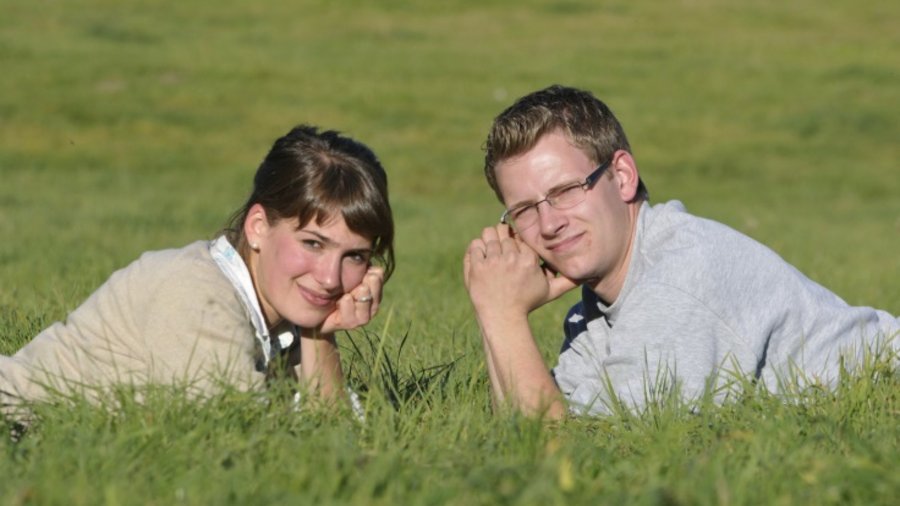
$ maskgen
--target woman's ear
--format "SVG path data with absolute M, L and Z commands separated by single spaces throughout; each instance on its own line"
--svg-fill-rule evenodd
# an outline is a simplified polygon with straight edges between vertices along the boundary
M 639 185 L 639 175 L 636 163 L 631 154 L 623 150 L 619 150 L 614 153 L 611 164 L 610 171 L 615 179 L 621 199 L 625 202 L 630 202 L 634 200 L 637 194 L 637 190 Z
M 252 250 L 259 251 L 261 241 L 266 237 L 269 227 L 268 218 L 265 209 L 261 204 L 257 203 L 250 208 L 244 222 L 244 233 L 248 243 Z

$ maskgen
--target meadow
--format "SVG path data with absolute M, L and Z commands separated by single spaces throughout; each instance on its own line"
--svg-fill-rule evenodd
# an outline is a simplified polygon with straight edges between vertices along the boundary
M 367 330 L 340 336 L 346 372 L 366 394 L 366 421 L 338 412 L 294 412 L 282 403 L 231 392 L 198 404 L 162 387 L 112 412 L 79 402 L 41 407 L 41 421 L 18 440 L 0 437 L 0 504 L 892 504 L 900 493 L 900 376 L 878 361 L 831 392 L 808 392 L 789 402 L 761 392 L 694 411 L 665 399 L 645 412 L 565 421 L 551 426 L 492 411 L 480 342 L 461 276 L 462 256 L 469 241 L 503 211 L 483 179 L 481 146 L 492 118 L 519 96 L 555 82 L 589 89 L 609 104 L 624 125 L 654 202 L 679 199 L 694 213 L 726 223 L 770 246 L 802 271 L 852 304 L 874 306 L 900 315 L 900 36 L 900 4 L 862 0 L 722 2 L 712 0 L 646 1 L 307 1 L 289 2 L 89 0 L 0 0 L 0 353 L 10 354 L 48 325 L 63 318 L 113 272 L 144 252 L 213 237 L 248 193 L 253 172 L 273 140 L 300 122 L 318 124 L 360 138 L 375 150 L 388 170 L 397 229 L 397 271 L 386 287 L 383 310 Z M 560 316 L 578 297 L 572 293 L 531 315 L 547 364 L 552 366 L 561 338 Z

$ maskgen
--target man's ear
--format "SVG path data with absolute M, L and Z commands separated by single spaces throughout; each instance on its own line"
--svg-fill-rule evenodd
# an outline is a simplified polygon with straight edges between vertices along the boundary
M 266 236 L 268 232 L 269 226 L 268 218 L 265 209 L 261 204 L 257 203 L 252 206 L 248 212 L 244 222 L 243 228 L 246 239 L 251 248 L 255 250 L 259 250 L 259 245 Z
M 631 154 L 623 150 L 619 150 L 614 153 L 610 168 L 610 171 L 616 183 L 620 196 L 624 202 L 630 202 L 635 199 L 639 185 L 639 172 L 635 161 Z

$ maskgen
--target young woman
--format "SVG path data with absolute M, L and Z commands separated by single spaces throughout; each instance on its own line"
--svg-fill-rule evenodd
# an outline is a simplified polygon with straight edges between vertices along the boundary
M 113 385 L 182 384 L 193 394 L 211 393 L 226 385 L 245 390 L 261 388 L 272 375 L 287 375 L 298 379 L 307 393 L 328 399 L 343 395 L 342 374 L 334 332 L 366 325 L 378 311 L 383 285 L 393 271 L 393 226 L 385 171 L 369 147 L 337 133 L 303 125 L 278 139 L 257 170 L 251 195 L 222 235 L 211 241 L 199 241 L 179 249 L 149 252 L 116 273 L 63 321 L 51 325 L 12 357 L 0 356 L 0 409 L 11 415 L 27 401 L 44 400 L 53 392 L 97 396 Z

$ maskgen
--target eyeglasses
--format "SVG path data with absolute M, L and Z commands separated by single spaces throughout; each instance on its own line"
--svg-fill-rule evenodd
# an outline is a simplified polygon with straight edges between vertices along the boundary
M 545 198 L 536 202 L 521 205 L 504 211 L 500 218 L 500 222 L 511 225 L 515 230 L 520 231 L 530 227 L 537 223 L 539 219 L 539 212 L 538 208 L 541 203 L 546 202 L 555 209 L 568 209 L 584 201 L 587 192 L 610 165 L 611 159 L 602 164 L 596 169 L 582 182 L 578 182 L 559 187 L 550 191 Z

